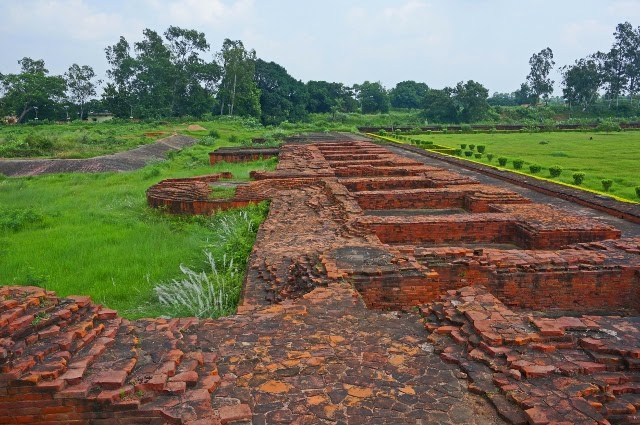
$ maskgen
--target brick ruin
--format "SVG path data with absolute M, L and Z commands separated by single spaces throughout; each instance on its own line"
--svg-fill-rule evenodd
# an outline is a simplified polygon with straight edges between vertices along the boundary
M 147 191 L 149 204 L 175 213 L 210 214 L 213 210 L 270 199 L 270 214 L 259 230 L 249 262 L 238 315 L 216 320 L 180 319 L 127 320 L 81 296 L 63 299 L 39 288 L 2 287 L 0 306 L 0 423 L 274 423 L 435 423 L 594 424 L 637 423 L 640 404 L 640 318 L 640 238 L 623 238 L 621 232 L 608 224 L 548 205 L 538 204 L 510 190 L 479 183 L 473 178 L 396 155 L 380 145 L 341 135 L 317 135 L 282 146 L 276 171 L 253 171 L 253 180 L 237 187 L 234 200 L 209 200 L 210 187 L 228 174 L 165 180 Z

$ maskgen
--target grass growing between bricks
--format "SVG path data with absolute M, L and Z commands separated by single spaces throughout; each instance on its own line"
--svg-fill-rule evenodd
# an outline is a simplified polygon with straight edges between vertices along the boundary
M 221 230 L 221 218 L 236 213 L 232 211 L 211 217 L 173 216 L 149 209 L 146 204 L 145 189 L 163 179 L 232 171 L 236 180 L 247 180 L 252 169 L 275 169 L 276 159 L 239 164 L 218 164 L 214 167 L 208 165 L 208 153 L 218 146 L 195 145 L 175 154 L 168 160 L 151 164 L 140 170 L 128 173 L 62 174 L 0 179 L 0 285 L 38 285 L 64 296 L 73 294 L 90 295 L 97 302 L 118 310 L 124 317 L 133 318 L 175 314 L 177 309 L 161 304 L 153 289 L 156 284 L 182 278 L 181 265 L 197 273 L 204 271 L 210 273 L 211 267 L 203 252 L 210 252 L 221 262 L 226 252 L 217 252 L 216 233 Z M 237 258 L 234 263 L 240 275 L 244 273 L 244 264 Z M 259 219 L 254 217 L 253 232 L 257 230 Z M 264 218 L 265 209 L 256 216 Z M 253 246 L 250 239 L 245 245 Z
M 640 199 L 634 188 L 640 185 L 640 175 L 637 170 L 640 157 L 640 132 L 601 133 L 597 132 L 552 132 L 548 133 L 473 134 L 439 134 L 410 136 L 411 138 L 432 142 L 436 144 L 457 148 L 462 144 L 471 144 L 487 146 L 481 158 L 463 157 L 484 164 L 498 166 L 497 157 L 504 157 L 508 159 L 505 168 L 514 169 L 513 160 L 523 159 L 521 172 L 530 174 L 530 165 L 540 165 L 540 170 L 533 174 L 537 177 L 551 179 L 549 172 L 550 167 L 560 166 L 562 171 L 560 176 L 552 180 L 574 185 L 573 173 L 584 173 L 584 177 L 580 184 L 580 188 L 603 192 L 602 179 L 611 179 L 613 182 L 607 194 L 639 203 Z M 487 159 L 490 153 L 492 160 Z

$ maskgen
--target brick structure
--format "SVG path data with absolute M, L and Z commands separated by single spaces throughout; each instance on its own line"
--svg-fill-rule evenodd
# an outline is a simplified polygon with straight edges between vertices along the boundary
M 248 162 L 268 158 L 277 157 L 279 153 L 279 148 L 245 148 L 223 147 L 217 149 L 214 151 L 209 153 L 210 163 L 212 165 L 221 162 L 233 163 L 238 162 Z
M 614 227 L 575 213 L 536 203 L 508 190 L 489 186 L 442 168 L 422 165 L 374 144 L 340 135 L 308 135 L 282 147 L 277 170 L 253 172 L 253 181 L 238 186 L 232 203 L 271 199 L 270 214 L 259 230 L 249 262 L 240 305 L 236 316 L 214 320 L 156 319 L 129 321 L 81 296 L 62 299 L 39 288 L 0 288 L 0 423 L 68 424 L 139 424 L 358 423 L 409 424 L 428 423 L 461 424 L 633 423 L 637 421 L 640 342 L 636 315 L 640 308 L 640 238 L 624 238 Z M 177 213 L 212 214 L 217 201 L 210 199 L 211 186 L 229 174 L 162 181 L 147 191 L 149 205 Z

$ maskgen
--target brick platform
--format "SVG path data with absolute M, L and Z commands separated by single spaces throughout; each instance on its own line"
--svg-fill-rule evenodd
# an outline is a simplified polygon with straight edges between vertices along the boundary
M 213 165 L 222 162 L 232 163 L 239 162 L 248 162 L 268 158 L 277 157 L 279 153 L 279 148 L 245 148 L 223 147 L 217 149 L 214 151 L 209 153 L 210 164 Z
M 250 259 L 238 315 L 217 320 L 159 319 L 128 321 L 80 296 L 64 299 L 38 288 L 0 288 L 0 423 L 76 424 L 239 424 L 294 423 L 376 424 L 637 423 L 640 337 L 636 315 L 640 307 L 640 239 L 623 238 L 617 229 L 577 213 L 539 204 L 507 190 L 487 186 L 442 168 L 427 166 L 396 155 L 377 145 L 344 136 L 323 134 L 304 137 L 282 147 L 276 171 L 252 173 L 255 180 L 237 187 L 235 201 L 271 199 L 270 214 L 259 230 Z M 227 174 L 164 181 L 148 190 L 149 203 L 177 213 L 209 213 L 210 185 Z

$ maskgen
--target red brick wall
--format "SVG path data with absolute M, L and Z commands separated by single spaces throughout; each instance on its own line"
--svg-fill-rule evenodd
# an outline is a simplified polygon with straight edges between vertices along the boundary
M 373 230 L 383 243 L 392 244 L 434 244 L 457 243 L 513 243 L 514 223 L 504 220 L 493 221 L 489 219 L 478 222 L 470 221 L 461 222 L 439 221 L 424 223 L 379 223 L 371 224 Z

